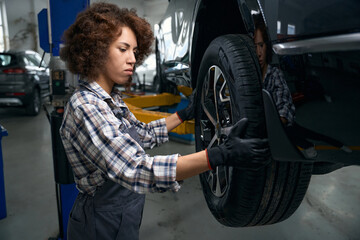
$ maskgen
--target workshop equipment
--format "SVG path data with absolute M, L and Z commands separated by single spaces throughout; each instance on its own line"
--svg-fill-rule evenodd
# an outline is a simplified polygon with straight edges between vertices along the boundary
M 0 125 L 0 219 L 2 219 L 6 217 L 7 215 L 6 206 L 5 191 L 4 176 L 3 159 L 2 152 L 2 148 L 1 141 L 3 136 L 8 136 L 8 134 L 7 130 Z
M 40 46 L 45 52 L 50 53 L 50 61 L 49 65 L 50 71 L 50 97 L 51 103 L 54 109 L 51 113 L 47 112 L 51 127 L 53 160 L 54 164 L 54 171 L 59 227 L 59 235 L 55 238 L 48 238 L 50 239 L 67 240 L 67 225 L 70 211 L 77 195 L 78 191 L 74 182 L 72 170 L 66 156 L 62 142 L 60 138 L 59 131 L 63 117 L 64 107 L 67 100 L 72 91 L 77 86 L 77 77 L 70 73 L 66 68 L 65 64 L 59 57 L 60 46 L 62 42 L 62 37 L 63 33 L 75 20 L 78 13 L 86 8 L 90 4 L 89 0 L 75 0 L 71 1 L 65 0 L 48 0 L 48 9 L 43 9 L 38 13 L 39 32 Z
M 141 96 L 128 94 L 122 99 L 127 105 L 130 110 L 136 117 L 140 121 L 147 123 L 151 121 L 163 118 L 169 116 L 176 111 L 186 107 L 187 103 L 187 100 L 183 99 L 180 95 L 176 95 L 168 93 L 164 93 L 160 94 L 148 95 Z M 194 119 L 189 121 L 185 121 L 180 125 L 170 132 L 177 134 L 173 136 L 193 134 L 194 132 Z M 146 108 L 159 107 L 163 107 L 166 106 L 170 106 L 167 112 L 157 111 L 152 111 L 146 110 Z

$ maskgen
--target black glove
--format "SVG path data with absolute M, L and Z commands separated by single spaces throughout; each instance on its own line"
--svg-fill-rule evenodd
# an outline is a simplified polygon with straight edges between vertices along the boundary
M 193 119 L 194 117 L 194 102 L 196 93 L 196 89 L 194 89 L 192 93 L 188 98 L 189 102 L 186 108 L 183 109 L 176 112 L 181 122 L 183 122 L 187 120 Z
M 225 141 L 221 144 L 212 148 L 207 149 L 207 155 L 209 163 L 212 169 L 214 169 L 218 166 L 223 165 L 246 168 L 257 169 L 269 163 L 270 159 L 270 153 L 268 145 L 268 141 L 265 139 L 258 139 L 254 138 L 250 139 L 244 139 L 240 138 L 247 125 L 247 119 L 243 118 L 234 125 L 230 133 Z

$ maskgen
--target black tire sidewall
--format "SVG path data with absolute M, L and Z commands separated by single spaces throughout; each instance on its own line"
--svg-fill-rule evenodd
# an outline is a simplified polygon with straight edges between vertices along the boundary
M 35 116 L 39 114 L 42 103 L 42 101 L 39 90 L 35 89 L 32 94 L 31 101 L 31 103 L 27 106 L 26 110 L 29 116 Z M 36 102 L 37 100 L 38 102 L 38 103 Z M 38 105 L 38 106 L 35 105 L 39 104 Z
M 234 123 L 244 117 L 246 117 L 250 120 L 244 136 L 245 138 L 254 137 L 264 137 L 266 133 L 263 107 L 262 105 L 260 76 L 254 76 L 259 78 L 254 82 L 258 81 L 256 90 L 255 97 L 248 97 L 247 94 L 249 90 L 245 81 L 238 77 L 240 74 L 234 66 L 233 51 L 227 47 L 226 40 L 229 36 L 221 36 L 213 41 L 209 46 L 204 55 L 199 70 L 197 85 L 197 97 L 196 102 L 200 103 L 201 93 L 204 79 L 209 68 L 214 65 L 219 67 L 222 71 L 229 87 L 231 102 L 232 112 Z M 216 197 L 211 191 L 206 179 L 207 174 L 200 174 L 200 180 L 203 188 L 203 192 L 209 208 L 212 213 L 219 222 L 228 226 L 242 226 L 246 225 L 246 219 L 251 219 L 251 215 L 255 212 L 261 197 L 255 197 L 251 200 L 252 204 L 247 206 L 254 211 L 250 211 L 244 212 L 241 203 L 243 196 L 240 195 L 247 191 L 245 188 L 248 182 L 255 181 L 259 182 L 246 197 L 250 197 L 255 195 L 262 196 L 265 179 L 265 168 L 255 171 L 232 168 L 228 168 L 229 177 L 228 189 L 222 197 Z M 201 146 L 199 116 L 202 110 L 200 104 L 196 104 L 196 123 L 195 127 L 196 147 L 197 151 L 203 150 Z M 258 74 L 259 68 L 256 61 L 250 52 L 245 60 L 253 62 L 252 71 Z M 245 54 L 250 46 L 247 45 L 246 36 L 237 35 L 243 46 Z M 248 114 L 247 108 L 256 106 L 260 109 L 253 114 Z M 246 68 L 242 70 L 246 74 Z M 229 37 L 233 39 L 234 35 Z

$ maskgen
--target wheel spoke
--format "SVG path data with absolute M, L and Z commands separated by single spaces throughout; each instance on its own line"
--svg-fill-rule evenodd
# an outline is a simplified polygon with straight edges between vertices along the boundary
M 211 100 L 210 100 L 206 98 L 203 102 L 203 109 L 205 113 L 213 125 L 216 126 L 216 110 L 214 105 Z
M 228 187 L 228 183 L 227 168 L 223 166 L 218 166 L 215 171 L 208 172 L 207 181 L 213 194 L 218 197 L 220 197 L 224 195 Z
M 231 121 L 230 117 L 231 111 L 230 103 L 230 97 L 227 83 L 223 74 L 220 68 L 216 66 L 211 66 L 206 74 L 203 85 L 201 99 L 201 104 L 203 112 L 202 118 L 200 122 L 203 145 L 204 147 L 211 148 L 216 146 L 221 143 L 224 138 L 231 132 Z M 207 172 L 207 181 L 212 192 L 215 196 L 220 197 L 224 195 L 228 188 L 228 167 L 224 166 L 220 166 L 212 171 Z
M 226 192 L 228 184 L 227 169 L 229 169 L 225 166 L 221 166 L 217 168 L 219 169 L 218 172 L 218 177 L 221 190 L 221 193 L 222 195 Z
M 217 167 L 216 170 L 216 186 L 215 195 L 217 196 L 221 196 L 222 192 L 221 187 L 219 176 L 219 167 Z
M 216 117 L 216 122 L 219 123 L 219 118 L 220 120 L 219 113 L 219 109 L 218 96 L 219 92 L 217 90 L 217 83 L 219 78 L 222 74 L 220 69 L 216 66 L 213 66 L 214 70 L 213 79 L 213 91 L 215 103 Z
M 222 103 L 227 102 L 231 101 L 230 100 L 230 98 L 229 91 L 227 86 L 227 82 L 224 77 L 224 81 L 220 89 L 220 100 Z
M 211 148 L 217 139 L 218 139 L 216 135 L 214 135 L 209 144 L 208 147 Z
M 208 176 L 207 177 L 207 181 L 211 187 L 212 186 L 215 184 L 213 183 L 214 177 L 212 172 L 209 172 Z
M 211 76 L 212 75 L 212 71 L 210 68 L 205 78 L 202 95 L 202 101 L 201 101 L 203 109 L 206 115 L 214 126 L 216 126 L 217 123 L 216 118 L 216 109 L 214 104 L 212 101 L 212 93 L 209 88 L 210 88 L 210 81 L 212 81 L 213 80 Z

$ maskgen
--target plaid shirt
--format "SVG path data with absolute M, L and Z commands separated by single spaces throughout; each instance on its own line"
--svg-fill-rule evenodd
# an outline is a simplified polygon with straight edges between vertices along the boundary
M 122 100 L 118 91 L 114 90 L 110 96 L 95 82 L 90 83 L 81 81 L 79 87 L 72 96 L 67 104 L 60 132 L 65 151 L 73 170 L 78 190 L 93 196 L 97 188 L 101 186 L 108 179 L 118 183 L 125 187 L 138 193 L 155 192 L 162 192 L 168 190 L 177 191 L 181 186 L 175 181 L 176 175 L 176 166 L 178 155 L 159 156 L 151 157 L 145 153 L 143 148 L 151 148 L 168 140 L 168 134 L 165 119 L 156 120 L 147 124 L 138 121 Z M 143 147 L 126 132 L 130 127 L 135 127 Z
M 275 102 L 278 112 L 280 116 L 286 118 L 288 121 L 288 125 L 292 125 L 294 121 L 295 115 L 295 107 L 292 101 L 292 97 L 290 91 L 284 78 L 283 74 L 279 68 L 268 65 L 267 71 L 265 77 L 263 85 L 264 85 L 264 89 L 268 91 L 272 96 Z

